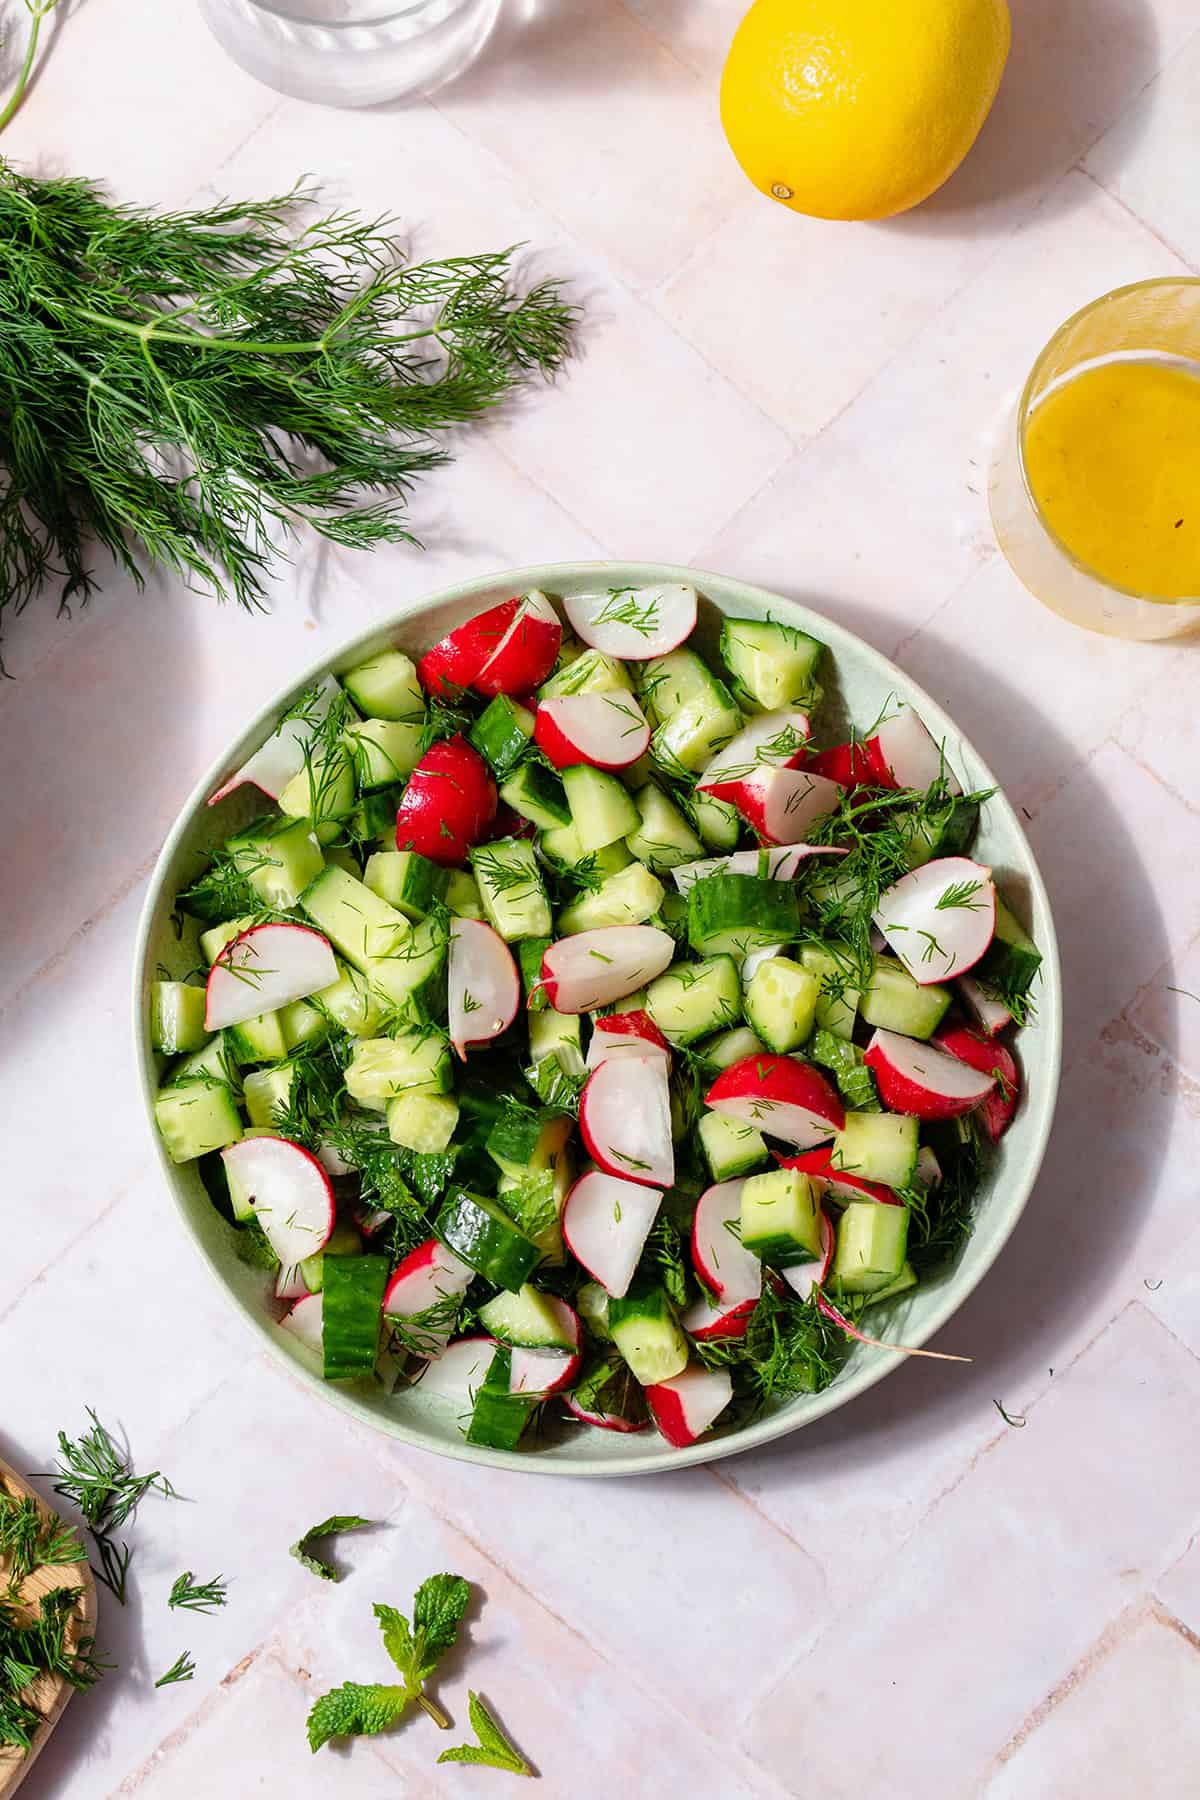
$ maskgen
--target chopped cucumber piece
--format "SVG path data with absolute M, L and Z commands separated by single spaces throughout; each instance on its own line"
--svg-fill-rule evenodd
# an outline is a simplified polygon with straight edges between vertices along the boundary
M 340 745 L 320 758 L 312 760 L 287 783 L 278 797 L 279 810 L 284 814 L 307 822 L 320 843 L 331 843 L 340 835 L 342 822 L 354 811 L 357 798 L 352 757 Z
M 500 787 L 499 798 L 540 829 L 549 829 L 570 823 L 571 815 L 562 780 L 553 772 L 540 763 L 529 761 L 520 765 Z
M 284 1041 L 289 1054 L 305 1045 L 313 1046 L 327 1037 L 330 1031 L 330 1021 L 326 1012 L 311 999 L 290 1002 L 277 1010 Z
M 630 866 L 633 858 L 623 842 L 614 842 L 596 851 L 586 851 L 574 826 L 570 824 L 543 832 L 541 847 L 549 862 L 581 879 L 586 877 L 589 881 L 606 878 Z
M 522 989 L 528 1011 L 544 1011 L 548 1005 L 546 993 L 541 984 L 541 973 L 543 958 L 552 941 L 549 936 L 525 938 L 517 947 L 517 958 L 521 977 Z
M 812 707 L 821 698 L 817 672 L 825 646 L 818 640 L 797 629 L 776 622 L 725 618 L 721 634 L 721 655 L 730 674 L 733 693 L 744 709 L 757 714 L 789 707 Z
M 719 1182 L 747 1174 L 761 1167 L 768 1159 L 767 1146 L 761 1134 L 751 1126 L 743 1124 L 715 1112 L 706 1111 L 699 1122 L 698 1134 L 701 1150 L 714 1182 Z
M 711 671 L 695 651 L 685 646 L 641 664 L 637 672 L 638 695 L 648 718 L 654 726 L 663 724 L 686 705 L 697 702 L 720 706 L 728 695 L 725 686 Z
M 323 1374 L 326 1380 L 352 1379 L 374 1375 L 379 1346 L 383 1296 L 391 1271 L 387 1257 L 366 1254 L 359 1257 L 330 1257 L 324 1267 L 322 1315 Z
M 677 779 L 701 772 L 721 749 L 736 736 L 742 725 L 742 717 L 727 690 L 723 690 L 723 698 L 718 702 L 708 699 L 692 702 L 670 716 L 654 732 L 651 743 L 651 752 L 657 765 L 671 777 Z
M 676 1319 L 670 1300 L 661 1286 L 640 1287 L 622 1298 L 610 1297 L 608 1307 L 608 1326 L 612 1338 L 634 1377 L 646 1387 L 678 1375 L 689 1361 L 687 1340 Z
M 742 1246 L 768 1263 L 783 1267 L 821 1258 L 822 1250 L 821 1210 L 815 1185 L 803 1171 L 782 1168 L 749 1177 L 742 1188 L 740 1213 Z
M 697 1053 L 706 1071 L 716 1073 L 765 1050 L 765 1045 L 748 1026 L 738 1026 L 718 1034 L 700 1046 Z
M 448 909 L 455 916 L 483 921 L 484 915 L 478 884 L 470 870 L 454 869 L 450 873 L 445 898 Z
M 327 866 L 300 896 L 301 908 L 336 949 L 361 972 L 372 976 L 377 961 L 394 956 L 409 943 L 413 931 L 409 921 L 374 891 L 339 868 Z
M 798 962 L 778 955 L 760 963 L 747 985 L 744 1004 L 747 1021 L 772 1051 L 785 1054 L 805 1043 L 812 1034 L 819 995 L 819 984 L 816 976 Z
M 543 1011 L 531 1013 L 528 1020 L 530 1054 L 535 1065 L 549 1055 L 558 1055 L 565 1069 L 574 1076 L 582 1078 L 585 1072 L 582 1048 L 580 1016 L 562 1014 L 548 1008 Z
M 271 1069 L 254 1071 L 246 1077 L 244 1087 L 244 1105 L 252 1127 L 270 1129 L 276 1126 L 276 1109 L 286 1109 L 290 1102 L 296 1074 L 295 1065 L 285 1064 Z
M 475 1395 L 472 1414 L 466 1433 L 467 1443 L 503 1450 L 515 1450 L 524 1431 L 538 1404 L 537 1395 L 510 1394 L 511 1368 L 511 1352 L 505 1347 L 495 1352 L 484 1378 Z
M 646 992 L 646 1009 L 663 1034 L 673 1043 L 688 1044 L 736 1021 L 740 1013 L 741 989 L 737 966 L 730 956 L 719 955 L 697 963 L 674 965 L 648 985 Z
M 152 1042 L 155 1049 L 166 1054 L 190 1053 L 201 1048 L 210 1036 L 205 1025 L 206 988 L 173 981 L 159 981 L 152 982 L 150 1007 Z
M 168 1085 L 160 1090 L 154 1104 L 155 1118 L 167 1152 L 175 1163 L 184 1163 L 236 1142 L 242 1135 L 241 1119 L 229 1088 L 222 1083 L 205 1084 L 199 1081 Z
M 345 1090 L 358 1105 L 383 1112 L 388 1102 L 399 1094 L 415 1088 L 436 1093 L 448 1093 L 452 1085 L 449 1047 L 445 1038 L 433 1030 L 397 1032 L 394 1036 L 357 1041 L 344 1073 Z
M 559 935 L 567 935 L 602 927 L 640 924 L 653 918 L 666 898 L 661 882 L 643 864 L 635 862 L 618 873 L 609 876 L 593 891 L 584 891 L 560 913 L 558 923 Z
M 898 1275 L 884 1287 L 877 1290 L 870 1295 L 869 1304 L 874 1305 L 895 1298 L 918 1285 L 918 1276 L 910 1263 L 905 1261 Z
M 212 1038 L 205 1046 L 172 1066 L 164 1085 L 177 1086 L 223 1084 L 236 1094 L 241 1093 L 242 1081 L 239 1066 L 226 1032 L 222 1031 Z
M 488 763 L 498 780 L 503 781 L 510 775 L 527 751 L 534 729 L 534 714 L 505 693 L 494 697 L 469 732 L 468 740 L 480 753 Z
M 471 852 L 471 861 L 485 915 L 492 926 L 506 942 L 515 943 L 523 939 L 548 937 L 553 928 L 552 915 L 533 846 L 527 839 L 511 837 L 475 847 Z
M 912 819 L 897 818 L 897 825 L 905 842 L 904 858 L 910 868 L 915 868 L 935 858 L 962 854 L 967 851 L 978 827 L 979 804 L 964 797 L 956 797 L 946 803 L 944 808 L 932 816 L 921 814 Z
M 389 649 L 378 653 L 342 676 L 342 686 L 363 715 L 383 720 L 424 719 L 425 699 L 413 661 L 401 651 Z
M 538 1290 L 527 1284 L 514 1293 L 503 1291 L 479 1309 L 479 1321 L 487 1332 L 510 1346 L 548 1350 L 575 1350 L 574 1336 L 563 1327 L 557 1313 Z
M 437 1216 L 434 1227 L 435 1233 L 446 1246 L 494 1285 L 516 1293 L 525 1283 L 542 1256 L 539 1247 L 523 1233 L 495 1201 L 460 1188 L 452 1189 Z
M 288 1050 L 279 1013 L 272 1011 L 244 1021 L 228 1029 L 228 1042 L 237 1061 L 242 1064 L 280 1061 L 287 1055 Z
M 938 984 L 920 985 L 898 959 L 882 956 L 877 958 L 871 978 L 860 999 L 859 1008 L 862 1017 L 868 1024 L 920 1040 L 929 1039 L 941 1022 L 952 1000 L 951 990 Z
M 600 1283 L 593 1280 L 582 1284 L 575 1297 L 575 1307 L 592 1336 L 602 1341 L 612 1341 L 608 1321 L 609 1295 Z
M 657 783 L 648 782 L 636 791 L 635 800 L 640 816 L 640 825 L 626 838 L 627 847 L 636 859 L 657 873 L 703 857 L 703 843 L 680 810 Z
M 807 1047 L 808 1059 L 833 1073 L 842 1099 L 848 1107 L 862 1112 L 881 1111 L 873 1072 L 865 1065 L 862 1051 L 850 1041 L 826 1030 L 816 1030 Z
M 852 1201 L 845 1207 L 836 1229 L 836 1244 L 831 1273 L 833 1281 L 844 1293 L 869 1294 L 889 1286 L 900 1274 L 904 1265 L 908 1223 L 908 1207 L 868 1201 Z
M 599 851 L 626 838 L 637 829 L 640 822 L 638 810 L 628 792 L 614 774 L 585 765 L 577 765 L 563 771 L 562 779 L 570 811 L 570 818 L 584 852 Z
M 736 850 L 741 832 L 741 819 L 736 809 L 728 802 L 701 792 L 697 789 L 687 796 L 678 796 L 705 847 L 716 852 L 731 852 Z
M 593 649 L 585 649 L 574 659 L 554 672 L 538 692 L 541 700 L 586 693 L 600 694 L 608 692 L 631 691 L 633 684 L 625 667 L 619 660 Z
M 294 907 L 301 894 L 319 875 L 324 866 L 322 852 L 307 818 L 287 818 L 254 827 L 229 841 L 228 847 L 235 866 L 267 907 L 285 911 Z
M 207 963 L 211 966 L 226 946 L 255 923 L 254 915 L 247 915 L 235 919 L 217 924 L 200 933 L 199 944 Z
M 1042 958 L 1033 941 L 1015 917 L 1006 903 L 997 894 L 995 914 L 995 935 L 983 957 L 971 971 L 972 977 L 996 989 L 1002 998 L 1027 996 L 1039 969 Z
M 850 960 L 848 951 L 844 959 L 828 948 L 807 943 L 801 950 L 800 961 L 817 979 L 820 985 L 815 1014 L 815 1026 L 846 1040 L 852 1038 L 860 1000 L 860 990 L 849 983 Z
M 370 718 L 347 727 L 344 736 L 351 758 L 358 788 L 367 793 L 383 790 L 405 779 L 416 768 L 425 747 L 423 720 L 390 720 Z
M 413 923 L 425 917 L 436 903 L 446 898 L 451 871 L 417 852 L 390 849 L 373 853 L 368 859 L 363 875 L 365 886 Z
M 459 1118 L 459 1105 L 452 1095 L 440 1093 L 432 1089 L 414 1089 L 400 1094 L 387 1103 L 387 1132 L 394 1143 L 422 1155 L 436 1155 L 445 1151 L 452 1140 Z
M 693 948 L 703 953 L 725 952 L 740 957 L 757 948 L 785 943 L 798 936 L 800 928 L 798 899 L 791 883 L 748 875 L 723 873 L 703 878 L 692 885 L 687 895 L 689 940 Z
M 382 1003 L 371 987 L 365 975 L 352 967 L 341 965 L 337 981 L 313 997 L 313 1002 L 342 1030 L 356 1037 L 370 1037 L 377 1031 L 382 1018 Z
M 846 1113 L 844 1129 L 836 1135 L 833 1150 L 833 1166 L 894 1188 L 907 1187 L 913 1179 L 918 1152 L 919 1120 L 907 1115 L 859 1111 Z

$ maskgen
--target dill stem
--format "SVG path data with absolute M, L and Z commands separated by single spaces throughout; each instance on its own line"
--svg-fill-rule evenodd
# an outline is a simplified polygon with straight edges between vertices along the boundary
M 6 128 L 22 104 L 35 63 L 43 19 L 53 10 L 58 0 L 49 0 L 48 4 L 41 4 L 36 11 L 31 8 L 31 28 L 25 56 L 15 87 L 0 115 L 0 133 Z
M 304 341 L 273 341 L 232 339 L 160 326 L 154 317 L 140 324 L 85 307 L 72 308 L 76 317 L 97 325 L 141 339 L 145 348 L 152 338 L 194 348 L 277 355 L 322 354 L 328 349 L 330 339 L 345 319 L 339 319 L 320 339 Z M 389 341 L 396 345 L 441 336 L 441 326 L 435 323 L 416 331 L 397 336 Z

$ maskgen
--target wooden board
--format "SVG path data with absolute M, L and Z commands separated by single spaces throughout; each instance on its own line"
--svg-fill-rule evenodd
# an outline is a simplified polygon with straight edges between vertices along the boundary
M 74 1690 L 59 1677 L 42 1677 L 32 1689 L 33 1700 L 46 1719 L 36 1733 L 27 1754 L 12 1746 L 0 1746 L 0 1800 L 9 1800 L 18 1788 L 50 1736 Z M 95 1585 L 87 1562 L 36 1569 L 22 1585 L 21 1599 L 35 1607 L 43 1594 L 62 1586 L 82 1587 L 83 1593 L 68 1631 L 68 1643 L 94 1635 L 96 1614 Z M 34 1497 L 47 1518 L 54 1516 L 32 1489 L 10 1466 L 0 1459 L 0 1484 L 11 1494 Z M 6 1583 L 5 1558 L 0 1555 L 0 1583 Z

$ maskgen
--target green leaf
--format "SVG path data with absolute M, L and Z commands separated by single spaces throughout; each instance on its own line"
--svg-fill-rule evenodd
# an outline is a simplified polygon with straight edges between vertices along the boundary
M 507 1737 L 478 1694 L 469 1692 L 469 1716 L 479 1744 L 452 1747 L 439 1755 L 438 1762 L 456 1762 L 487 1765 L 528 1777 L 535 1777 L 536 1771 L 521 1755 Z
M 309 1528 L 296 1543 L 290 1546 L 289 1553 L 311 1572 L 328 1581 L 338 1581 L 341 1575 L 335 1565 L 316 1555 L 314 1547 L 319 1540 L 342 1533 L 369 1527 L 372 1521 L 357 1515 L 334 1515 L 319 1524 Z
M 307 1723 L 308 1742 L 314 1753 L 335 1736 L 374 1735 L 386 1729 L 402 1714 L 411 1697 L 406 1687 L 377 1684 L 363 1685 L 349 1681 L 320 1697 L 310 1711 Z
M 456 1643 L 458 1630 L 470 1599 L 470 1584 L 460 1576 L 443 1573 L 429 1577 L 418 1589 L 413 1603 L 412 1626 L 393 1608 L 378 1603 L 374 1610 L 383 1630 L 385 1647 L 397 1666 L 415 1686 L 431 1676 L 442 1656 Z

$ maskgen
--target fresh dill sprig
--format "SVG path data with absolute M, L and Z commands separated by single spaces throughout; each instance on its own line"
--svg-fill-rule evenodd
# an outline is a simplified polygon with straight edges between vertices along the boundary
M 10 1593 L 14 1593 L 36 1568 L 82 1563 L 85 1559 L 85 1553 L 75 1530 L 44 1509 L 34 1497 L 26 1495 L 11 1495 L 0 1485 L 0 1564 L 4 1564 Z
M 219 1576 L 206 1583 L 195 1583 L 191 1570 L 182 1573 L 173 1584 L 168 1600 L 168 1606 L 172 1609 L 183 1608 L 200 1612 L 209 1612 L 227 1603 L 227 1585 L 223 1577 Z
M 189 1651 L 184 1651 L 167 1671 L 155 1681 L 154 1685 L 156 1689 L 193 1679 L 195 1672 L 195 1666 Z
M 177 1497 L 175 1488 L 158 1470 L 142 1476 L 133 1473 L 128 1450 L 119 1445 L 91 1408 L 86 1409 L 92 1426 L 72 1441 L 63 1430 L 58 1433 L 58 1453 L 53 1482 L 54 1492 L 73 1503 L 82 1515 L 98 1551 L 99 1565 L 94 1571 L 122 1605 L 126 1600 L 126 1587 L 131 1551 L 126 1543 L 117 1541 L 116 1533 L 131 1520 L 141 1500 L 152 1490 L 168 1497 Z
M 608 623 L 623 625 L 643 636 L 650 638 L 658 628 L 660 604 L 658 595 L 652 593 L 640 601 L 636 596 L 638 591 L 631 588 L 613 588 L 608 591 L 608 599 L 592 621 L 593 626 Z

